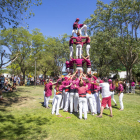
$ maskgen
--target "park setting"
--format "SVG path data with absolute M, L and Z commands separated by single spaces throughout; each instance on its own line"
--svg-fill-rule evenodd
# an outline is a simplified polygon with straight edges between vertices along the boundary
M 63 139 L 72 140 L 112 139 L 116 140 L 125 139 L 140 140 L 140 0 L 104 0 L 72 1 L 56 0 L 52 1 L 40 0 L 2 0 L 0 3 L 0 140 L 30 139 L 45 140 L 59 140 Z

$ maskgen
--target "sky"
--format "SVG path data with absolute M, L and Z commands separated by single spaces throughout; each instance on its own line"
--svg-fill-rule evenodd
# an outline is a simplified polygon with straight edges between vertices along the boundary
M 85 0 L 87 1 L 81 0 L 42 0 L 42 5 L 36 6 L 32 6 L 31 9 L 35 15 L 36 16 L 33 16 L 29 19 L 24 19 L 19 26 L 26 27 L 27 27 L 27 23 L 29 26 L 28 30 L 31 32 L 32 32 L 32 30 L 36 28 L 40 29 L 41 33 L 43 33 L 44 36 L 49 37 L 58 37 L 66 33 L 66 34 L 71 35 L 72 33 L 73 23 L 74 23 L 76 18 L 80 18 L 80 22 L 78 23 L 83 23 L 86 19 L 90 17 L 90 15 L 94 13 L 94 10 L 96 10 L 96 6 L 97 0 Z M 108 4 L 112 1 L 110 0 L 101 0 L 105 3 Z M 3 48 L 9 53 L 8 49 L 5 47 Z M 7 59 L 3 60 L 6 61 Z M 34 3 L 35 0 L 33 0 Z M 8 25 L 7 28 L 9 27 Z
M 81 0 L 49 0 L 51 1 L 46 0 L 42 0 L 42 5 L 38 6 L 34 6 L 33 5 L 32 10 L 35 14 L 35 16 L 30 18 L 30 19 L 23 21 L 26 22 L 29 24 L 29 31 L 31 31 L 36 28 L 40 29 L 43 34 L 44 35 L 48 37 L 48 36 L 55 37 L 59 37 L 59 35 L 64 35 L 62 34 L 66 33 L 71 36 L 73 23 L 74 23 L 76 18 L 80 18 L 80 22 L 78 23 L 82 23 L 87 19 L 85 18 L 89 18 L 92 13 L 93 15 L 95 8 L 96 10 L 96 4 L 97 0 L 85 0 L 87 1 Z M 109 4 L 112 1 L 110 0 L 101 0 L 105 3 Z

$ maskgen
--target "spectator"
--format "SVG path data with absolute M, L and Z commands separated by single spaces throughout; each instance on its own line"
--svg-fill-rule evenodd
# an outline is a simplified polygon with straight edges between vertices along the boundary
M 4 74 L 1 78 L 1 83 L 3 87 L 4 85 L 5 79 Z
M 17 78 L 18 82 L 18 87 L 20 84 L 20 77 L 18 76 Z
M 126 82 L 126 93 L 129 93 L 130 84 L 128 80 Z
M 131 93 L 134 93 L 135 95 L 135 84 L 134 80 L 132 80 L 131 85 Z
M 0 92 L 0 101 L 3 100 L 2 91 L 1 89 Z
M 17 76 L 16 78 L 15 74 L 13 80 L 13 85 L 16 85 Z

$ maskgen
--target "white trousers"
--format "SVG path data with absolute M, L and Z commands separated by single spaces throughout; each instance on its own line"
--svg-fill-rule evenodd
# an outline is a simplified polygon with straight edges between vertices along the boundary
M 81 69 L 83 72 L 83 68 L 81 67 L 77 67 L 76 70 L 78 70 L 78 76 L 79 78 L 80 74 Z
M 126 92 L 129 93 L 129 88 L 130 87 L 126 86 Z
M 92 94 L 88 94 L 87 92 L 86 96 L 87 100 L 87 106 L 89 102 L 89 106 L 92 114 L 94 111 L 93 102 L 92 98 Z M 88 109 L 86 110 L 89 111 Z M 86 107 L 88 108 L 88 106 Z
M 111 91 L 111 98 L 116 105 L 116 102 L 114 98 L 114 91 Z
M 56 93 L 56 89 L 54 87 L 54 95 L 52 103 L 53 105 L 54 103 Z
M 123 111 L 124 108 L 123 103 L 122 99 L 123 101 L 123 93 L 121 93 L 119 97 L 120 107 Z
M 62 94 L 62 98 L 60 108 L 63 109 L 65 105 L 65 97 L 64 99 L 65 93 L 65 89 L 63 89 Z
M 87 25 L 82 25 L 84 26 L 80 28 L 79 31 L 79 32 L 81 36 L 83 29 L 85 33 L 85 36 L 87 36 Z
M 47 108 L 49 103 L 50 97 L 50 95 L 49 97 L 45 97 L 46 99 L 46 106 Z
M 72 57 L 73 59 L 73 46 L 69 46 L 70 54 L 70 59 Z
M 44 106 L 46 106 L 46 100 L 45 95 L 45 91 L 43 92 L 44 96 Z
M 90 45 L 87 45 L 86 48 L 86 52 L 89 57 L 89 53 Z
M 67 73 L 69 73 L 69 68 L 66 69 Z
M 72 31 L 72 36 L 74 36 L 74 32 L 77 36 L 77 31 L 78 30 L 74 29 Z
M 100 113 L 101 106 L 99 93 L 96 93 L 96 97 L 97 107 L 97 112 Z
M 56 107 L 56 115 L 59 115 L 59 108 L 62 97 L 62 95 L 55 95 L 54 103 L 52 109 L 52 114 L 54 114 L 55 110 Z
M 84 112 L 84 117 L 86 120 L 87 116 L 87 100 L 88 99 L 84 98 L 79 97 L 79 118 L 82 119 L 82 108 Z
M 76 92 L 74 96 L 74 112 L 78 112 L 78 104 L 79 98 L 79 94 Z
M 96 115 L 97 113 L 97 101 L 96 103 L 97 99 L 96 100 L 97 96 L 95 92 L 93 95 L 92 93 L 93 106 L 93 111 Z
M 64 111 L 68 111 L 69 103 L 69 92 L 65 92 L 64 96 L 64 100 L 65 106 L 64 107 Z
M 131 93 L 134 93 L 135 95 L 135 86 L 131 86 Z
M 91 73 L 91 68 L 87 68 L 87 73 Z
M 70 92 L 70 113 L 74 112 L 73 111 L 73 107 L 74 99 L 74 94 L 75 96 L 74 92 Z
M 76 55 L 77 59 L 79 55 L 79 58 L 81 58 L 82 50 L 82 46 L 83 45 L 79 44 L 77 45 L 76 46 Z

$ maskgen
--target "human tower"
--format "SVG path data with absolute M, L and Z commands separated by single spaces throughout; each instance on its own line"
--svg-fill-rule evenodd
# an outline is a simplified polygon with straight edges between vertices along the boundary
M 87 113 L 91 111 L 91 115 L 95 114 L 100 113 L 101 106 L 99 92 L 100 94 L 101 88 L 99 88 L 103 85 L 99 84 L 101 85 L 98 84 L 99 80 L 94 76 L 91 75 L 91 65 L 89 53 L 90 45 L 90 39 L 88 35 L 87 34 L 87 26 L 84 24 L 79 24 L 79 18 L 77 18 L 73 25 L 72 35 L 69 42 L 70 54 L 70 61 L 66 63 L 66 67 L 68 74 L 68 75 L 63 78 L 59 77 L 59 78 L 54 84 L 50 79 L 48 82 L 45 86 L 45 97 L 46 101 L 44 101 L 46 108 L 48 108 L 48 102 L 52 93 L 52 85 L 56 85 L 54 89 L 54 96 L 53 101 L 52 114 L 55 114 L 54 113 L 59 116 L 57 117 L 62 117 L 59 113 L 59 109 L 63 109 L 64 112 L 68 112 L 72 114 L 75 113 L 79 113 L 79 119 L 82 119 L 82 114 L 84 111 L 84 118 L 86 121 L 87 117 Z M 83 44 L 86 44 L 86 50 L 87 54 L 85 58 L 82 54 L 82 48 Z M 85 62 L 87 65 L 87 74 L 84 74 L 83 71 L 82 64 Z M 76 44 L 76 59 L 73 58 L 73 44 Z M 112 95 L 115 87 L 110 83 L 111 88 L 110 89 L 113 90 L 109 92 L 109 85 L 107 82 L 107 86 L 108 93 L 112 92 Z M 75 72 L 73 72 L 73 64 L 75 63 L 77 67 Z M 82 30 L 85 32 L 85 36 L 81 36 Z M 74 33 L 76 33 L 78 37 L 74 37 Z M 103 84 L 101 79 L 99 82 Z M 116 101 L 114 100 L 114 101 L 116 105 Z M 75 42 L 72 40 L 76 40 Z M 82 40 L 85 39 L 85 41 Z M 110 108 L 110 103 L 109 106 Z M 104 107 L 106 106 L 105 104 Z
M 84 119 L 87 119 L 87 112 L 91 111 L 91 115 L 97 114 L 97 102 L 96 102 L 98 99 L 98 113 L 100 113 L 100 102 L 99 96 L 98 94 L 98 98 L 96 94 L 92 94 L 92 92 L 96 93 L 95 86 L 94 84 L 89 83 L 89 81 L 93 80 L 92 82 L 98 78 L 94 77 L 94 79 L 91 75 L 91 63 L 89 57 L 90 42 L 90 38 L 87 34 L 87 26 L 84 24 L 79 24 L 79 18 L 77 18 L 73 25 L 72 36 L 71 36 L 69 41 L 70 57 L 70 62 L 66 61 L 66 69 L 69 74 L 63 79 L 59 78 L 57 81 L 57 83 L 56 87 L 54 91 L 56 93 L 54 98 L 52 110 L 52 115 L 56 110 L 56 115 L 61 116 L 59 113 L 59 108 L 64 110 L 62 111 L 67 112 L 69 111 L 72 115 L 72 113 L 78 113 L 79 111 L 79 119 L 82 119 L 82 112 L 84 112 Z M 87 75 L 83 75 L 83 68 L 82 68 L 84 61 L 87 65 Z M 87 54 L 85 58 L 82 54 L 82 50 L 83 44 L 86 44 L 86 52 Z M 76 44 L 76 59 L 73 58 L 73 44 Z M 73 72 L 73 66 L 74 62 L 76 65 L 76 72 Z M 82 31 L 84 31 L 85 35 L 86 36 L 82 36 Z M 74 34 L 78 35 L 76 36 L 78 37 L 74 37 Z M 85 39 L 84 41 L 82 40 Z
M 87 65 L 87 73 L 91 73 L 91 63 L 89 57 L 90 42 L 90 38 L 87 34 L 87 25 L 83 24 L 79 24 L 79 20 L 81 19 L 77 18 L 73 25 L 72 36 L 70 38 L 69 42 L 70 56 L 70 60 L 68 61 L 66 61 L 66 71 L 69 73 L 73 73 L 73 64 L 75 63 L 77 67 L 76 70 L 78 70 L 78 76 L 80 75 L 80 71 L 83 71 L 83 65 L 85 61 Z M 87 54 L 85 58 L 82 54 L 82 49 L 84 44 L 86 44 L 86 52 Z M 76 59 L 73 59 L 73 44 L 76 44 Z M 82 36 L 82 31 L 86 32 L 85 33 L 85 36 Z M 74 32 L 77 36 L 78 37 L 74 37 Z M 76 42 L 73 41 L 76 40 Z M 84 41 L 82 40 L 85 39 Z M 81 59 L 82 58 L 84 59 Z

